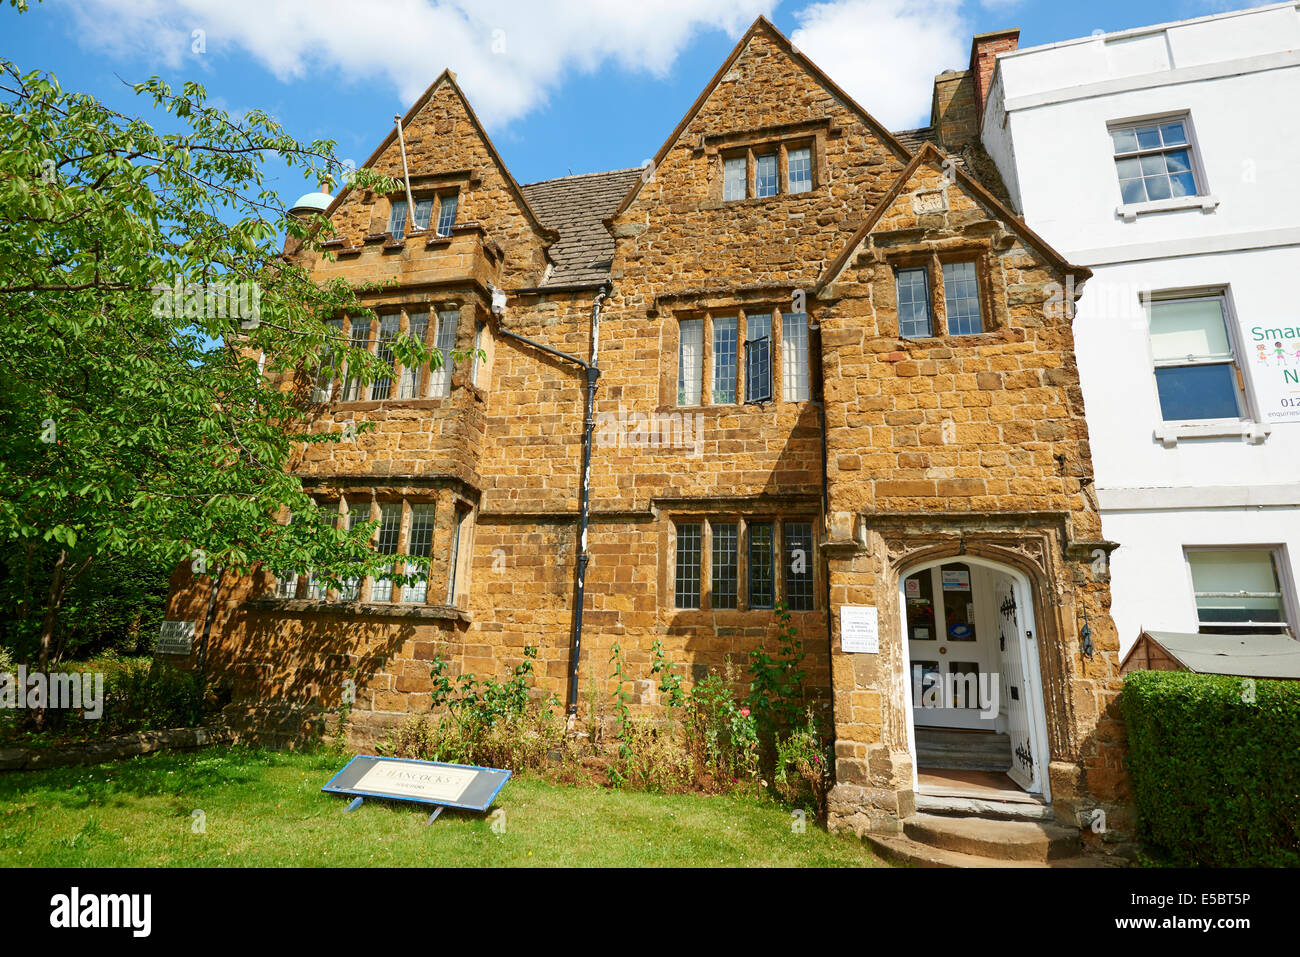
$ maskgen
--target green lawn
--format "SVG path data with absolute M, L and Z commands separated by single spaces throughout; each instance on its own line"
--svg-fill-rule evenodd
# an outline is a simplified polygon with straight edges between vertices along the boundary
M 279 753 L 210 748 L 200 752 L 149 756 L 100 766 L 0 774 L 0 866 L 708 866 L 878 866 L 879 862 L 855 838 L 830 836 L 810 822 L 803 834 L 793 832 L 789 810 L 767 800 L 734 797 L 668 796 L 552 785 L 536 778 L 516 777 L 507 784 L 494 805 L 504 810 L 505 832 L 496 835 L 485 815 L 448 811 L 429 827 L 422 806 L 368 801 L 355 812 L 345 814 L 346 798 L 321 793 L 320 788 L 347 760 L 334 752 Z M 195 809 L 205 812 L 206 833 L 193 833 Z

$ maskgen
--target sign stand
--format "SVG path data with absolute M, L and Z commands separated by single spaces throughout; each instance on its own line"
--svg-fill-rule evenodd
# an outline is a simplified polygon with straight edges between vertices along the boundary
M 431 825 L 440 815 L 444 809 L 443 806 L 437 806 L 436 808 L 425 823 L 425 826 Z
M 346 813 L 353 811 L 363 803 L 364 799 L 363 797 L 356 797 L 347 806 L 343 812 Z

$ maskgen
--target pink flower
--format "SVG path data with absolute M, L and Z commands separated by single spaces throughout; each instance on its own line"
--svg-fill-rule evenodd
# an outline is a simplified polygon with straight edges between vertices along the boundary
M 750 714 L 750 710 L 747 708 L 742 708 L 740 711 L 741 716 L 747 718 Z

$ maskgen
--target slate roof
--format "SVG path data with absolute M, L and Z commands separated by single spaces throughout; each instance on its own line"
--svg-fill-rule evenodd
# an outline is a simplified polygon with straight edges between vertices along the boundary
M 1257 678 L 1300 679 L 1300 643 L 1287 635 L 1265 634 L 1222 635 L 1218 634 L 1193 634 L 1157 631 L 1144 631 L 1143 635 L 1156 643 L 1192 672 Z
M 521 189 L 542 223 L 560 232 L 560 239 L 549 248 L 555 267 L 543 286 L 557 286 L 581 284 L 597 284 L 609 278 L 615 242 L 601 220 L 611 215 L 642 172 L 641 167 L 603 172 L 575 175 L 523 185 Z
M 927 142 L 931 142 L 938 146 L 940 146 L 933 127 L 925 127 L 912 130 L 894 131 L 894 135 L 910 152 L 915 153 Z

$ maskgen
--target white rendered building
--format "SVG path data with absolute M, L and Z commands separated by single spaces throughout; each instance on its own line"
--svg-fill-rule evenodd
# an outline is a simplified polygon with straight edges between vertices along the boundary
M 1122 546 L 1111 555 L 1112 611 L 1124 653 L 1144 629 L 1184 632 L 1287 631 L 1295 637 L 1300 556 L 1300 86 L 1300 4 L 1292 2 L 1000 53 L 982 83 L 981 138 L 1026 222 L 1072 262 L 1094 270 L 1079 304 L 1074 328 L 1104 532 Z

